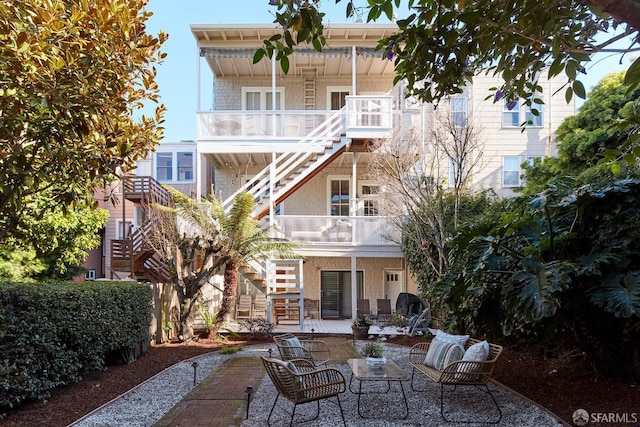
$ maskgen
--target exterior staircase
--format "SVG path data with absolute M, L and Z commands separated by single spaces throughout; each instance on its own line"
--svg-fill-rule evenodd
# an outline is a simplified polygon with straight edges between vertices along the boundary
M 149 230 L 152 224 L 148 221 L 135 230 L 125 239 L 111 240 L 111 262 L 112 278 L 115 272 L 129 273 L 130 277 L 139 280 L 165 283 L 170 281 L 170 273 L 165 263 L 149 248 L 144 243 L 143 237 L 145 232 Z M 128 176 L 124 178 L 124 197 L 128 200 L 140 205 L 157 204 L 169 206 L 171 197 L 169 192 L 151 177 Z
M 284 200 L 306 182 L 346 150 L 348 140 L 343 137 L 345 108 L 337 111 L 324 122 L 310 132 L 287 152 L 277 156 L 274 161 L 223 202 L 224 210 L 229 213 L 237 194 L 244 192 L 252 194 L 255 200 L 254 217 L 260 220 L 268 214 L 271 208 Z M 243 266 L 240 272 L 264 293 L 265 288 L 271 306 L 272 321 L 276 324 L 282 323 L 303 325 L 304 318 L 302 260 L 269 260 L 265 266 L 255 262 Z
M 237 194 L 246 192 L 254 196 L 256 203 L 254 215 L 257 219 L 261 219 L 268 214 L 271 207 L 276 205 L 284 200 L 302 185 L 321 170 L 323 166 L 329 163 L 346 150 L 347 139 L 342 137 L 344 129 L 344 109 L 338 110 L 325 121 L 303 138 L 288 151 L 277 156 L 275 160 L 261 171 L 223 202 L 224 210 L 228 213 Z

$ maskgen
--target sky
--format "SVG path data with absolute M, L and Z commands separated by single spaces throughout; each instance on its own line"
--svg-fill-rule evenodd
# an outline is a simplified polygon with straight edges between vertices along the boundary
M 163 142 L 174 142 L 196 139 L 197 87 L 197 70 L 199 58 L 196 42 L 190 30 L 190 24 L 233 23 L 271 23 L 274 19 L 273 13 L 277 8 L 268 5 L 269 0 L 237 0 L 233 1 L 215 0 L 150 0 L 146 8 L 154 14 L 147 22 L 147 31 L 152 34 L 156 34 L 161 30 L 170 35 L 163 48 L 168 57 L 157 68 L 158 72 L 157 81 L 160 89 L 161 101 L 166 107 Z M 620 66 L 618 57 L 600 57 L 587 66 L 587 75 L 581 79 L 587 90 L 591 89 L 598 81 L 608 73 L 625 69 L 630 64 L 627 60 Z M 345 1 L 335 5 L 335 0 L 324 0 L 321 5 L 321 11 L 327 14 L 328 22 L 347 22 L 345 15 Z M 356 0 L 356 6 L 361 6 L 367 3 L 363 0 Z M 206 68 L 203 61 L 202 69 Z

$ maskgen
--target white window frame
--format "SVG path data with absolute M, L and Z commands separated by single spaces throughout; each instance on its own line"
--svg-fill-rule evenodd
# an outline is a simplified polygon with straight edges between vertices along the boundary
M 358 201 L 359 209 L 359 215 L 366 216 L 380 216 L 379 203 L 380 195 L 382 191 L 382 186 L 378 182 L 369 180 L 363 180 L 358 182 L 358 191 L 359 203 Z M 376 215 L 365 215 L 365 201 L 372 201 L 374 202 L 377 213 Z M 378 187 L 378 192 L 375 194 L 369 194 L 365 195 L 363 190 L 365 186 L 374 187 Z
M 267 105 L 267 93 L 272 93 L 272 88 L 264 86 L 254 87 L 248 86 L 241 88 L 241 109 L 248 111 L 271 111 L 273 105 Z M 246 94 L 252 92 L 256 92 L 260 93 L 260 108 L 257 110 L 247 110 Z M 284 87 L 276 87 L 276 102 L 279 96 L 280 106 L 279 110 L 285 110 L 285 91 Z
M 154 158 L 154 162 L 155 164 L 153 169 L 154 177 L 158 182 L 165 183 L 195 183 L 196 159 L 196 153 L 194 149 L 177 147 L 172 150 L 168 150 L 164 149 L 156 152 Z M 191 154 L 192 163 L 191 168 L 191 179 L 180 179 L 179 173 L 178 162 L 179 155 L 184 153 Z M 158 173 L 158 155 L 171 155 L 171 179 L 160 179 Z
M 502 156 L 502 188 L 513 188 L 521 186 L 521 179 L 520 177 L 522 173 L 521 166 L 522 161 L 520 156 Z M 512 173 L 517 171 L 517 178 L 515 184 L 510 184 L 506 183 L 506 176 L 507 172 Z M 507 170 L 506 167 L 507 159 L 516 159 L 517 163 L 517 169 L 511 169 Z
M 532 101 L 532 106 L 530 106 L 525 106 L 525 121 L 529 122 L 530 119 L 532 123 L 527 126 L 534 127 L 544 127 L 544 104 L 540 104 L 535 102 L 534 103 L 535 99 L 539 99 L 542 103 L 543 100 L 541 95 L 536 94 Z M 532 113 L 531 108 L 533 106 L 537 109 L 539 113 L 537 116 Z
M 349 208 L 351 201 L 352 196 L 351 193 L 351 177 L 347 175 L 332 175 L 327 177 L 327 216 L 333 216 L 331 212 L 331 207 L 332 203 L 331 198 L 331 185 L 333 181 L 348 181 L 349 199 Z M 334 215 L 337 216 L 343 216 L 341 215 Z
M 449 99 L 449 112 L 452 124 L 458 127 L 465 127 L 469 116 L 468 111 L 468 98 L 465 96 L 450 96 Z M 458 120 L 456 120 L 454 114 L 462 114 L 463 118 L 462 123 L 458 123 Z M 453 105 L 462 105 L 462 110 L 454 110 Z M 458 104 L 459 101 L 464 101 L 460 104 Z
M 533 166 L 535 158 L 536 159 L 544 159 L 544 156 L 542 155 L 527 155 L 529 156 L 525 156 L 525 161 L 529 166 Z
M 351 86 L 327 86 L 326 91 L 326 100 L 327 110 L 331 110 L 331 94 L 335 92 L 346 92 L 348 97 L 349 96 L 353 95 L 351 91 Z
M 519 99 L 514 101 L 518 104 L 512 109 L 508 109 L 508 106 L 512 101 L 505 99 L 504 98 L 502 106 L 501 121 L 503 128 L 519 128 L 522 122 L 521 119 L 521 103 Z M 508 114 L 511 119 L 510 121 L 505 120 Z M 514 115 L 516 118 L 515 125 L 513 119 Z
M 133 220 L 127 219 L 124 221 L 125 225 L 125 232 L 127 233 L 124 237 L 122 236 L 123 220 L 120 219 L 116 220 L 115 240 L 124 240 L 124 239 L 129 237 L 129 236 L 132 231 L 133 224 Z

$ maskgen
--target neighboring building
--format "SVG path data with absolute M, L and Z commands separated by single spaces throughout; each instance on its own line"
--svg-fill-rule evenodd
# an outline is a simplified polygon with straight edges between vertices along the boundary
M 241 272 L 238 294 L 267 294 L 274 322 L 300 322 L 299 313 L 325 319 L 354 317 L 358 298 L 370 299 L 372 312 L 376 312 L 376 299 L 390 299 L 393 305 L 400 292 L 417 293 L 417 287 L 403 258 L 396 232 L 378 212 L 377 199 L 381 184 L 367 180 L 367 159 L 373 141 L 392 137 L 395 128 L 425 130 L 428 108 L 405 100 L 402 85 L 393 86 L 394 66 L 374 49 L 379 39 L 397 30 L 393 24 L 332 24 L 326 32 L 327 46 L 322 54 L 300 46 L 291 57 L 289 73 L 285 75 L 277 64 L 266 58 L 253 65 L 252 56 L 263 40 L 279 32 L 274 24 L 220 24 L 191 26 L 202 60 L 213 74 L 214 108 L 197 113 L 197 141 L 161 144 L 148 160 L 138 164 L 137 177 L 125 181 L 125 198 L 129 200 L 111 220 L 105 233 L 105 277 L 128 274 L 126 265 L 134 265 L 133 257 L 118 264 L 110 238 L 119 243 L 128 222 L 133 230 L 144 226 L 144 213 L 139 203 L 159 188 L 158 183 L 169 184 L 194 197 L 208 196 L 211 189 L 230 206 L 234 194 L 242 189 L 254 195 L 258 203 L 254 214 L 267 226 L 274 225 L 282 237 L 302 243 L 300 251 L 306 261 L 269 262 L 264 265 L 251 265 Z M 555 154 L 554 132 L 564 118 L 574 113 L 574 105 L 567 105 L 562 96 L 549 96 L 562 84 L 541 79 L 545 100 L 541 115 L 533 118 L 534 124 L 522 132 L 520 125 L 530 113 L 519 105 L 488 102 L 489 88 L 499 85 L 495 77 L 477 76 L 464 95 L 451 100 L 451 114 L 461 120 L 468 118 L 481 124 L 484 143 L 483 168 L 472 177 L 475 188 L 494 188 L 499 195 L 508 196 L 520 184 L 521 162 Z M 160 280 L 162 273 L 145 256 L 141 263 L 129 270 L 155 270 L 149 280 Z

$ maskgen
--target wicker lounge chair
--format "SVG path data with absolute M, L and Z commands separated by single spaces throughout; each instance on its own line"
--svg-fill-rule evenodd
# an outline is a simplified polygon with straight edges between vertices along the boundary
M 315 340 L 301 339 L 290 333 L 278 335 L 273 337 L 281 357 L 285 361 L 299 358 L 309 360 L 316 366 L 326 365 L 330 358 L 330 353 L 329 348 L 325 342 L 320 340 Z
M 409 356 L 409 362 L 412 367 L 411 386 L 414 391 L 421 391 L 414 388 L 414 376 L 416 371 L 426 376 L 440 385 L 440 403 L 441 415 L 444 420 L 448 422 L 454 421 L 462 423 L 475 422 L 464 420 L 450 420 L 445 416 L 444 405 L 444 386 L 447 385 L 458 386 L 475 386 L 479 388 L 483 387 L 490 396 L 498 411 L 499 415 L 497 421 L 489 421 L 489 423 L 498 423 L 502 417 L 502 412 L 496 400 L 487 385 L 491 377 L 496 362 L 504 347 L 498 345 L 489 343 L 489 354 L 487 360 L 482 362 L 460 361 L 454 362 L 444 367 L 441 371 L 429 366 L 425 365 L 425 358 L 429 350 L 430 342 L 426 342 L 416 344 L 411 348 Z M 471 345 L 481 342 L 477 339 L 469 338 L 464 346 L 467 350 Z
M 311 362 L 303 359 L 295 359 L 288 361 L 273 359 L 261 356 L 263 364 L 278 393 L 268 416 L 267 425 L 270 425 L 270 420 L 280 396 L 282 396 L 294 404 L 289 425 L 293 425 L 296 409 L 299 404 L 317 401 L 317 411 L 315 417 L 310 420 L 305 420 L 298 423 L 317 419 L 320 411 L 320 400 L 336 397 L 343 424 L 346 425 L 339 395 L 346 391 L 346 382 L 342 373 L 336 369 L 328 368 L 317 369 Z

